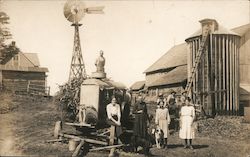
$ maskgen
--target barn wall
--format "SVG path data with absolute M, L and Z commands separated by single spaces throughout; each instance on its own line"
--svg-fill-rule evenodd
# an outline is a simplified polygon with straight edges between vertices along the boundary
M 240 84 L 243 84 L 250 85 L 250 39 L 249 41 L 250 37 L 250 30 L 249 32 L 245 34 L 241 37 L 240 46 L 241 44 L 240 49 L 240 55 L 239 53 L 240 57 Z
M 157 72 L 159 73 L 150 74 L 146 74 L 145 81 L 145 85 L 148 86 L 146 87 L 151 86 L 151 84 L 160 78 L 166 76 L 168 72 L 161 72 L 163 73 Z
M 12 71 L 2 71 L 2 83 L 4 88 L 8 90 L 15 91 L 27 91 L 27 87 L 30 85 L 35 85 L 40 86 L 38 87 L 42 89 L 42 92 L 44 88 L 45 90 L 46 82 L 46 76 L 45 72 L 30 72 Z

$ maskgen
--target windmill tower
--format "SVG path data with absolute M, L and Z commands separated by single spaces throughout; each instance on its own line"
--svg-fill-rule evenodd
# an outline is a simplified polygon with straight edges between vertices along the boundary
M 84 79 L 87 77 L 84 63 L 82 53 L 80 41 L 79 30 L 79 28 L 82 24 L 79 23 L 83 17 L 84 17 L 85 13 L 90 14 L 103 14 L 103 8 L 105 7 L 93 7 L 85 8 L 85 6 L 83 2 L 79 0 L 69 0 L 65 3 L 64 8 L 64 15 L 67 20 L 73 24 L 71 26 L 75 28 L 74 39 L 73 52 L 71 61 L 69 77 L 69 82 L 73 80 L 74 79 Z

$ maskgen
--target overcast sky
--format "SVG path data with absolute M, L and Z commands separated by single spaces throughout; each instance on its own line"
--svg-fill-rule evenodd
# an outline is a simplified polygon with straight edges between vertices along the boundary
M 99 50 L 103 50 L 106 61 L 106 71 L 108 76 L 116 81 L 122 82 L 129 87 L 134 81 L 144 80 L 144 71 L 173 46 L 184 42 L 184 40 L 201 27 L 200 26 L 199 20 L 206 18 L 212 18 L 217 19 L 218 23 L 229 29 L 249 23 L 249 1 L 243 1 L 170 1 L 156 0 L 126 1 L 86 1 L 84 2 L 87 7 L 96 6 L 105 6 L 104 15 L 86 15 L 81 22 L 80 34 L 83 57 L 86 67 L 87 74 L 90 75 L 95 69 L 94 63 L 99 54 Z M 37 0 L 4 0 L 0 8 L 10 16 L 10 23 L 9 27 L 18 47 L 24 52 L 34 53 L 38 53 L 41 66 L 49 68 L 48 79 L 48 85 L 52 87 L 52 94 L 57 90 L 57 84 L 63 84 L 68 80 L 69 70 L 73 47 L 73 40 L 74 30 L 70 22 L 66 20 L 63 14 L 64 0 L 53 1 Z

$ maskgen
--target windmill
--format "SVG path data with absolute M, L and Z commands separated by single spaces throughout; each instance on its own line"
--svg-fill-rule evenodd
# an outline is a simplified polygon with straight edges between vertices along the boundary
M 79 0 L 69 0 L 65 3 L 64 8 L 64 15 L 67 20 L 73 24 L 70 26 L 74 26 L 75 31 L 74 36 L 74 41 L 72 58 L 70 67 L 69 82 L 73 80 L 74 79 L 84 79 L 87 77 L 81 49 L 79 32 L 79 28 L 82 24 L 79 23 L 86 13 L 87 14 L 101 14 L 105 13 L 103 11 L 104 7 L 103 6 L 99 7 L 91 7 L 85 8 L 85 6 L 83 2 Z

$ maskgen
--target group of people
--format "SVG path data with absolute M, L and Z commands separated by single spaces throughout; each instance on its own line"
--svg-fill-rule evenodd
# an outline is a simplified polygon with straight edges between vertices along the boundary
M 163 94 L 159 94 L 159 98 L 157 100 L 157 107 L 156 111 L 155 124 L 163 131 L 164 135 L 164 147 L 167 148 L 167 140 L 169 133 L 169 127 L 172 122 L 172 125 L 176 131 L 179 131 L 179 137 L 184 140 L 184 148 L 188 148 L 193 149 L 192 144 L 192 140 L 194 136 L 195 131 L 194 130 L 193 123 L 195 119 L 195 109 L 192 103 L 190 98 L 186 96 L 186 92 L 183 92 L 181 96 L 177 97 L 175 96 L 176 92 L 174 91 L 173 90 L 166 100 L 162 95 Z
M 169 126 L 172 122 L 175 129 L 179 129 L 179 137 L 184 140 L 184 148 L 188 148 L 193 149 L 192 144 L 192 140 L 194 137 L 194 131 L 192 125 L 194 121 L 195 117 L 195 110 L 191 102 L 190 98 L 186 97 L 184 92 L 180 98 L 175 96 L 176 92 L 172 91 L 166 100 L 161 94 L 157 100 L 157 107 L 156 111 L 155 122 L 156 126 L 160 128 L 163 132 L 164 136 L 164 148 L 167 148 L 167 141 L 169 133 Z M 143 97 L 139 96 L 136 103 L 134 104 L 133 109 L 134 118 L 133 137 L 134 140 L 142 140 L 147 141 L 149 136 L 148 130 L 150 118 L 147 109 L 147 104 L 143 101 Z M 120 124 L 121 114 L 120 105 L 116 102 L 116 98 L 113 98 L 110 104 L 108 104 L 106 110 L 107 110 L 108 124 L 116 126 L 116 135 L 118 138 L 121 133 L 121 122 Z M 149 153 L 150 145 L 145 142 L 143 146 L 145 155 Z M 176 123 L 177 120 L 179 122 L 177 127 Z

